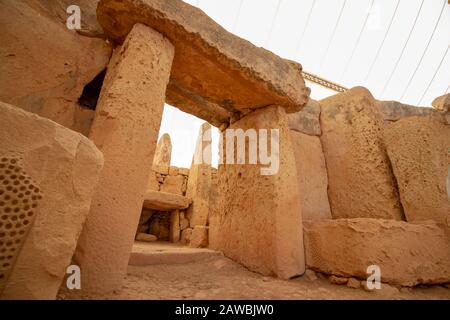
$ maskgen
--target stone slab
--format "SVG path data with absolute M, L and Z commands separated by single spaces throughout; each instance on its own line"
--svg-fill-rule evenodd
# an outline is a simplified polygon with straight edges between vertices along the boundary
M 303 220 L 312 219 L 317 219 L 326 218 L 331 219 L 331 211 L 327 193 L 328 185 L 328 179 L 326 165 L 321 143 L 319 137 L 309 135 L 292 130 L 290 130 L 291 138 L 294 151 L 297 170 L 299 191 L 302 215 Z
M 80 266 L 83 271 L 83 285 L 81 290 L 87 294 L 103 294 L 121 289 L 123 279 L 126 274 L 128 261 L 142 209 L 142 205 L 155 150 L 164 106 L 166 87 L 169 79 L 174 51 L 172 44 L 158 32 L 140 24 L 136 24 L 122 46 L 116 48 L 107 70 L 97 106 L 95 118 L 89 136 L 104 154 L 105 161 L 91 210 L 80 238 L 74 259 Z
M 321 140 L 326 162 L 328 175 L 328 194 L 333 218 L 352 218 L 361 217 L 382 218 L 400 220 L 404 219 L 394 177 L 383 141 L 383 134 L 384 122 L 376 101 L 368 90 L 362 87 L 355 87 L 345 92 L 332 96 L 320 101 L 321 107 L 321 127 L 322 131 Z
M 278 130 L 278 141 L 274 138 L 270 144 L 279 146 L 278 152 L 273 149 L 273 166 L 271 172 L 265 172 L 260 169 L 268 169 L 268 165 L 245 163 L 247 164 L 234 164 L 228 163 L 220 164 L 218 170 L 219 200 L 219 209 L 213 211 L 214 216 L 210 218 L 210 226 L 209 248 L 222 251 L 225 255 L 242 264 L 253 271 L 268 275 L 274 275 L 286 279 L 304 273 L 304 266 L 302 225 L 302 220 L 295 160 L 286 114 L 282 107 L 273 106 L 262 109 L 256 110 L 231 125 L 230 129 L 255 129 Z M 227 145 L 225 136 L 223 146 Z M 226 151 L 223 158 L 226 159 Z
M 179 101 L 181 96 L 186 96 L 187 101 L 199 96 L 208 102 L 198 105 L 188 102 L 178 103 L 174 105 L 206 120 L 212 122 L 206 114 L 211 114 L 213 119 L 217 113 L 217 122 L 224 122 L 225 112 L 239 112 L 243 110 L 254 109 L 276 104 L 282 106 L 289 112 L 299 111 L 306 103 L 310 90 L 306 87 L 301 72 L 302 68 L 300 64 L 280 58 L 269 51 L 255 46 L 249 42 L 228 32 L 200 10 L 180 0 L 101 0 L 97 9 L 98 19 L 106 34 L 115 41 L 121 43 L 136 22 L 145 24 L 158 31 L 170 40 L 175 45 L 175 54 L 171 78 L 167 93 L 168 101 L 174 102 Z M 177 88 L 174 99 L 170 99 L 173 87 Z M 216 107 L 222 108 L 224 111 L 216 112 Z M 190 108 L 184 108 L 184 104 L 190 105 Z M 209 103 L 213 103 L 215 107 L 210 107 Z M 208 107 L 206 113 L 201 110 Z
M 0 262 L 0 291 L 1 299 L 55 299 L 67 268 L 70 264 L 77 242 L 91 205 L 91 201 L 103 164 L 103 155 L 89 139 L 52 121 L 0 102 Z
M 376 265 L 380 267 L 381 275 L 381 281 L 399 285 L 410 286 L 421 284 L 437 284 L 450 282 L 450 240 L 447 232 L 431 221 L 420 223 L 410 223 L 392 220 L 364 218 L 355 218 L 353 219 L 319 220 L 304 221 L 304 232 L 306 260 L 308 268 L 324 273 L 345 277 L 354 277 L 364 280 L 368 278 L 367 269 L 370 265 Z
M 400 120 L 386 127 L 384 132 L 385 142 L 399 190 L 400 198 L 407 221 L 433 220 L 444 224 L 450 220 L 450 200 L 447 196 L 445 181 L 450 162 L 450 127 L 443 122 L 440 117 L 412 117 Z
M 222 255 L 220 252 L 204 248 L 191 248 L 178 244 L 174 244 L 167 242 L 156 242 L 154 243 L 135 243 L 129 261 L 129 265 L 142 266 L 160 264 L 184 264 L 203 260 Z
M 143 206 L 148 209 L 163 211 L 169 211 L 179 209 L 185 209 L 189 207 L 191 200 L 187 197 L 175 194 L 150 190 L 148 190 L 144 196 L 144 201 Z

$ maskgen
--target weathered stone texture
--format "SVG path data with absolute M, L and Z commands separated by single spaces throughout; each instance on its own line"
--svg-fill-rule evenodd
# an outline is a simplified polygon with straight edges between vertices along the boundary
M 319 137 L 311 136 L 291 130 L 290 133 L 295 156 L 295 161 L 297 169 L 299 192 L 300 201 L 303 220 L 308 219 L 314 219 L 327 218 L 331 219 L 331 212 L 327 192 L 328 183 L 327 170 L 321 144 Z
M 439 97 L 438 97 L 432 102 L 432 106 L 439 111 L 449 113 L 450 111 L 450 93 L 447 94 Z
M 171 214 L 170 221 L 170 241 L 174 243 L 179 242 L 180 240 L 180 232 L 181 234 L 180 225 L 180 214 L 179 210 L 175 210 L 170 213 Z
M 446 219 L 450 218 L 450 200 L 447 196 L 446 189 L 446 178 L 450 161 L 450 127 L 444 124 L 439 117 L 412 117 L 400 120 L 388 126 L 385 130 L 385 141 L 388 153 L 398 185 L 401 201 L 407 221 L 415 221 L 431 219 L 446 224 Z
M 174 175 L 169 175 L 164 178 L 164 181 L 160 188 L 161 193 L 162 192 L 171 193 L 179 195 L 183 195 L 183 187 L 185 183 L 185 177 L 181 175 L 177 175 L 173 176 Z
M 165 91 L 169 78 L 174 51 L 170 42 L 159 33 L 145 26 L 136 24 L 123 46 L 116 49 L 108 69 L 96 111 L 96 115 L 91 131 L 90 137 L 105 155 L 105 165 L 100 178 L 98 190 L 93 200 L 92 208 L 79 242 L 75 259 L 83 271 L 83 290 L 90 293 L 108 292 L 120 289 L 126 270 L 142 207 L 143 199 L 148 181 L 145 172 L 149 173 L 156 146 L 165 97 Z
M 188 208 L 189 204 L 191 203 L 191 199 L 180 195 L 165 192 L 147 191 L 144 196 L 143 206 L 148 209 L 164 211 L 168 211 L 176 209 L 184 209 Z
M 390 164 L 383 141 L 383 121 L 374 99 L 367 89 L 361 87 L 357 87 L 320 101 L 322 108 L 321 114 L 322 144 L 328 171 L 328 194 L 333 218 L 345 218 L 366 217 L 402 220 L 403 216 Z
M 305 107 L 301 111 L 294 113 L 288 114 L 289 126 L 290 129 L 298 132 L 310 135 L 321 136 L 320 118 L 320 105 L 316 100 L 309 99 L 309 100 Z
M 59 288 L 76 247 L 78 238 L 90 208 L 92 195 L 96 186 L 103 163 L 103 156 L 91 141 L 80 134 L 63 127 L 52 121 L 24 111 L 17 107 L 0 103 L 0 168 L 4 174 L 1 174 L 0 201 L 0 254 L 3 268 L 8 262 L 10 270 L 8 272 L 9 277 L 0 277 L 0 292 L 2 299 L 55 299 Z M 0 267 L 0 274 L 5 271 Z
M 304 221 L 304 232 L 306 259 L 307 267 L 317 271 L 329 274 L 346 277 L 355 277 L 361 279 L 368 279 L 367 268 L 371 265 L 379 265 L 381 272 L 381 281 L 399 285 L 410 286 L 421 284 L 434 284 L 450 282 L 450 243 L 448 234 L 435 223 L 431 221 L 416 224 L 401 221 L 365 218 Z
M 290 112 L 299 111 L 305 104 L 309 95 L 309 90 L 305 85 L 301 72 L 301 65 L 281 58 L 267 50 L 257 47 L 225 30 L 200 10 L 180 0 L 167 1 L 163 0 L 101 0 L 97 12 L 99 21 L 108 36 L 121 43 L 136 22 L 143 23 L 164 34 L 175 45 L 175 55 L 171 77 L 167 95 L 171 103 L 178 101 L 175 106 L 215 124 L 223 122 L 228 112 L 238 112 L 277 104 L 284 107 Z M 170 98 L 175 88 L 175 99 Z M 185 102 L 179 103 L 183 96 Z M 222 112 L 216 111 L 221 108 Z
M 61 1 L 51 1 L 37 0 L 21 1 L 7 0 L 2 2 L 2 8 L 0 12 L 0 57 L 0 100 L 50 119 L 62 125 L 87 135 L 92 121 L 93 111 L 81 108 L 78 102 L 84 87 L 89 82 L 107 66 L 111 52 L 111 48 L 104 40 L 82 36 L 76 32 L 68 29 L 65 24 L 68 15 Z M 64 23 L 53 16 L 58 13 L 65 16 Z M 89 20 L 88 15 L 83 11 L 82 25 Z M 81 0 L 84 10 L 88 1 Z
M 251 270 L 269 275 L 276 275 L 282 278 L 287 278 L 304 273 L 302 221 L 295 161 L 286 115 L 284 109 L 280 107 L 272 106 L 251 113 L 231 125 L 231 129 L 279 129 L 279 169 L 274 175 L 261 175 L 262 164 L 221 164 L 218 169 L 219 193 L 219 203 L 218 216 L 210 220 L 210 230 L 217 229 L 212 233 L 221 234 L 210 238 L 210 248 L 223 251 L 225 255 L 243 264 Z
M 196 226 L 192 231 L 190 238 L 189 246 L 192 247 L 197 248 L 201 248 L 208 247 L 208 231 L 209 227 L 205 226 Z
M 382 115 L 383 119 L 390 122 L 399 120 L 404 118 L 415 117 L 428 117 L 434 114 L 437 114 L 436 110 L 430 108 L 424 107 L 420 107 L 409 105 L 403 104 L 399 102 L 395 101 L 378 101 L 377 105 Z
M 172 146 L 170 136 L 166 133 L 161 136 L 161 137 L 158 142 L 153 161 L 153 165 L 161 166 L 165 166 L 169 167 L 170 166 L 171 158 Z
M 193 200 L 186 213 L 187 216 L 190 221 L 190 225 L 192 228 L 196 226 L 206 226 L 208 221 L 209 207 L 209 196 L 211 184 L 211 127 L 208 123 L 204 123 L 200 128 L 194 155 L 189 174 L 187 185 L 186 196 Z

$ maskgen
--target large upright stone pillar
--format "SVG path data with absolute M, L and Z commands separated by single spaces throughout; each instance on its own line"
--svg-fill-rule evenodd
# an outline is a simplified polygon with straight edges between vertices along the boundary
M 146 172 L 150 171 L 158 136 L 165 97 L 166 86 L 168 82 L 174 53 L 174 49 L 171 43 L 159 33 L 143 25 L 136 24 L 121 47 L 116 50 L 110 63 L 97 107 L 94 122 L 89 136 L 104 154 L 105 163 L 87 221 L 81 236 L 74 259 L 81 267 L 81 289 L 88 293 L 107 292 L 120 289 L 123 278 L 126 274 L 128 262 L 143 203 L 143 197 L 147 182 Z
M 186 213 L 189 218 L 191 228 L 202 230 L 202 232 L 198 233 L 202 239 L 196 242 L 191 242 L 190 246 L 197 247 L 201 243 L 207 242 L 207 233 L 206 226 L 208 222 L 209 208 L 209 195 L 211 184 L 211 162 L 212 158 L 211 151 L 211 125 L 205 122 L 200 128 L 192 163 L 189 173 L 189 178 L 187 184 L 186 196 L 192 199 L 192 203 Z
M 221 250 L 227 256 L 243 264 L 251 270 L 268 275 L 275 275 L 281 278 L 289 278 L 303 273 L 305 268 L 302 228 L 302 220 L 295 159 L 285 112 L 283 108 L 276 106 L 270 106 L 250 113 L 231 125 L 224 134 L 225 138 L 223 144 L 226 151 L 218 170 L 219 192 L 219 207 L 210 220 L 210 248 Z M 237 155 L 244 140 L 227 141 L 233 132 L 228 129 L 234 129 L 236 135 L 241 128 L 247 137 L 256 136 L 258 141 L 251 146 L 249 142 L 245 142 L 245 155 L 239 159 L 245 159 L 245 164 L 238 164 L 230 162 L 229 149 L 227 145 L 233 146 Z M 267 130 L 267 144 L 263 141 L 264 129 Z M 258 162 L 251 164 L 255 158 L 258 149 Z M 269 157 L 273 161 L 268 161 L 262 155 Z
M 169 134 L 165 133 L 161 137 L 158 142 L 153 161 L 153 165 L 155 165 L 170 166 L 172 149 L 171 139 Z

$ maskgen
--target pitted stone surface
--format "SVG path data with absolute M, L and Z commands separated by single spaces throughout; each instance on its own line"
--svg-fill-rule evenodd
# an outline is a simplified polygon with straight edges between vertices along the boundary
M 42 197 L 41 191 L 36 183 L 25 171 L 21 162 L 21 158 L 17 156 L 10 157 L 0 157 L 0 296 L 5 285 L 21 247 L 34 219 L 37 207 Z

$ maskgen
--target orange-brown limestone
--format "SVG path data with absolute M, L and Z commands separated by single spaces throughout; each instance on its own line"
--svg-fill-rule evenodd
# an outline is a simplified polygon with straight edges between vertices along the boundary
M 98 19 L 108 37 L 121 43 L 135 23 L 141 23 L 149 26 L 165 35 L 175 45 L 175 55 L 167 97 L 168 102 L 217 126 L 234 113 L 247 112 L 250 108 L 254 109 L 276 104 L 284 107 L 290 112 L 299 111 L 307 101 L 309 94 L 301 74 L 302 65 L 281 58 L 267 50 L 258 47 L 228 32 L 211 19 L 202 11 L 180 0 L 101 0 L 97 9 Z
M 320 118 L 320 104 L 316 101 L 310 98 L 305 106 L 301 111 L 289 114 L 288 115 L 289 128 L 294 131 L 310 135 L 321 136 Z
M 321 107 L 321 126 L 322 132 L 321 139 L 327 167 L 329 188 L 328 193 L 333 218 L 347 218 L 366 217 L 402 220 L 403 216 L 390 164 L 383 142 L 383 120 L 375 100 L 367 89 L 361 87 L 357 87 L 320 101 Z
M 161 137 L 158 142 L 153 161 L 153 164 L 158 166 L 170 166 L 171 158 L 172 146 L 170 136 L 166 133 L 161 136 Z
M 0 103 L 0 294 L 2 299 L 55 299 L 57 293 L 75 250 L 78 238 L 90 208 L 92 195 L 96 186 L 103 163 L 103 156 L 91 141 L 80 134 L 63 127 L 52 121 L 24 111 L 17 107 Z
M 450 161 L 450 126 L 446 125 L 440 117 L 412 117 L 400 120 L 386 127 L 385 132 L 385 141 L 388 153 L 398 185 L 401 200 L 407 221 L 415 221 L 431 219 L 444 224 L 450 220 L 450 200 L 447 196 L 446 187 L 446 178 Z
M 170 241 L 174 243 L 179 242 L 180 240 L 180 232 L 181 234 L 180 225 L 180 214 L 179 210 L 175 210 L 170 213 L 171 214 L 170 223 Z
M 188 208 L 189 204 L 191 203 L 191 199 L 184 196 L 179 195 L 170 193 L 153 191 L 150 190 L 145 193 L 144 197 L 143 206 L 148 209 L 156 210 L 161 211 L 168 211 L 176 209 L 184 209 Z
M 192 234 L 200 235 L 204 235 L 204 227 L 208 224 L 209 206 L 209 197 L 211 185 L 211 162 L 212 158 L 211 149 L 211 125 L 205 122 L 200 128 L 192 163 L 187 184 L 186 196 L 192 199 L 192 205 L 186 210 L 186 215 L 190 222 L 190 227 L 194 229 Z M 198 240 L 189 244 L 191 247 L 203 245 L 202 240 Z M 196 227 L 202 230 L 202 231 L 195 231 Z M 198 239 L 199 235 L 195 238 Z
M 211 127 L 208 123 L 204 123 L 200 128 L 192 163 L 187 184 L 186 196 L 192 199 L 193 203 L 187 210 L 187 215 L 190 221 L 190 227 L 201 226 L 206 226 L 208 220 L 209 206 L 209 194 L 211 182 L 211 162 L 212 158 L 211 151 Z
M 105 165 L 101 175 L 97 192 L 94 197 L 92 207 L 78 245 L 75 260 L 80 264 L 83 275 L 82 290 L 93 293 L 110 291 L 120 289 L 125 274 L 141 211 L 148 176 L 143 172 L 149 172 L 155 150 L 165 98 L 165 91 L 169 78 L 174 51 L 170 42 L 159 33 L 145 26 L 139 24 L 134 26 L 123 46 L 115 50 L 113 58 L 110 63 L 101 93 L 90 137 L 105 155 Z
M 206 226 L 196 226 L 192 231 L 190 238 L 189 246 L 192 247 L 196 248 L 207 247 L 208 245 L 208 227 Z
M 303 220 L 310 219 L 317 219 L 326 218 L 331 219 L 331 212 L 327 194 L 328 180 L 326 166 L 321 143 L 320 138 L 291 130 L 290 131 L 292 143 L 294 150 L 298 179 L 299 193 Z
M 270 106 L 250 113 L 231 125 L 231 129 L 279 129 L 279 166 L 278 171 L 271 175 L 261 175 L 261 168 L 267 166 L 259 164 L 226 164 L 220 164 L 218 169 L 219 193 L 219 209 L 214 211 L 217 216 L 210 220 L 210 229 L 217 229 L 212 231 L 214 236 L 210 238 L 210 248 L 223 251 L 225 255 L 243 264 L 251 270 L 268 275 L 275 275 L 285 279 L 303 273 L 305 269 L 304 260 L 301 210 L 299 198 L 295 159 L 286 115 L 283 108 L 276 106 Z M 222 145 L 226 146 L 226 138 Z
M 323 273 L 346 277 L 355 277 L 363 280 L 368 278 L 367 268 L 372 265 L 380 266 L 381 276 L 381 281 L 399 285 L 410 286 L 422 284 L 450 283 L 450 241 L 447 233 L 434 222 L 430 221 L 419 223 L 409 223 L 401 221 L 365 218 L 353 218 L 355 219 L 317 220 L 304 221 L 305 250 L 307 267 Z
M 436 109 L 442 112 L 446 112 L 446 113 L 450 112 L 450 93 L 447 94 L 439 97 L 438 97 L 432 102 L 432 106 Z
M 77 102 L 83 91 L 83 87 L 105 68 L 110 58 L 111 48 L 104 40 L 82 36 L 78 33 L 67 28 L 65 24 L 67 17 L 66 8 L 55 1 L 2 1 L 0 13 L 0 57 L 0 100 L 52 120 L 62 125 L 87 135 L 91 124 L 93 111 L 81 108 Z M 83 5 L 82 25 L 89 20 Z M 55 13 L 64 16 L 64 21 L 54 18 Z
M 185 177 L 181 175 L 169 175 L 164 178 L 164 181 L 160 188 L 160 192 L 175 193 L 173 194 L 183 195 L 183 187 L 185 183 Z
M 377 101 L 377 105 L 379 109 L 384 120 L 388 122 L 397 121 L 404 118 L 412 117 L 416 116 L 423 117 L 427 117 L 438 113 L 437 111 L 431 108 L 425 107 L 420 107 L 409 105 L 404 104 L 397 101 Z

